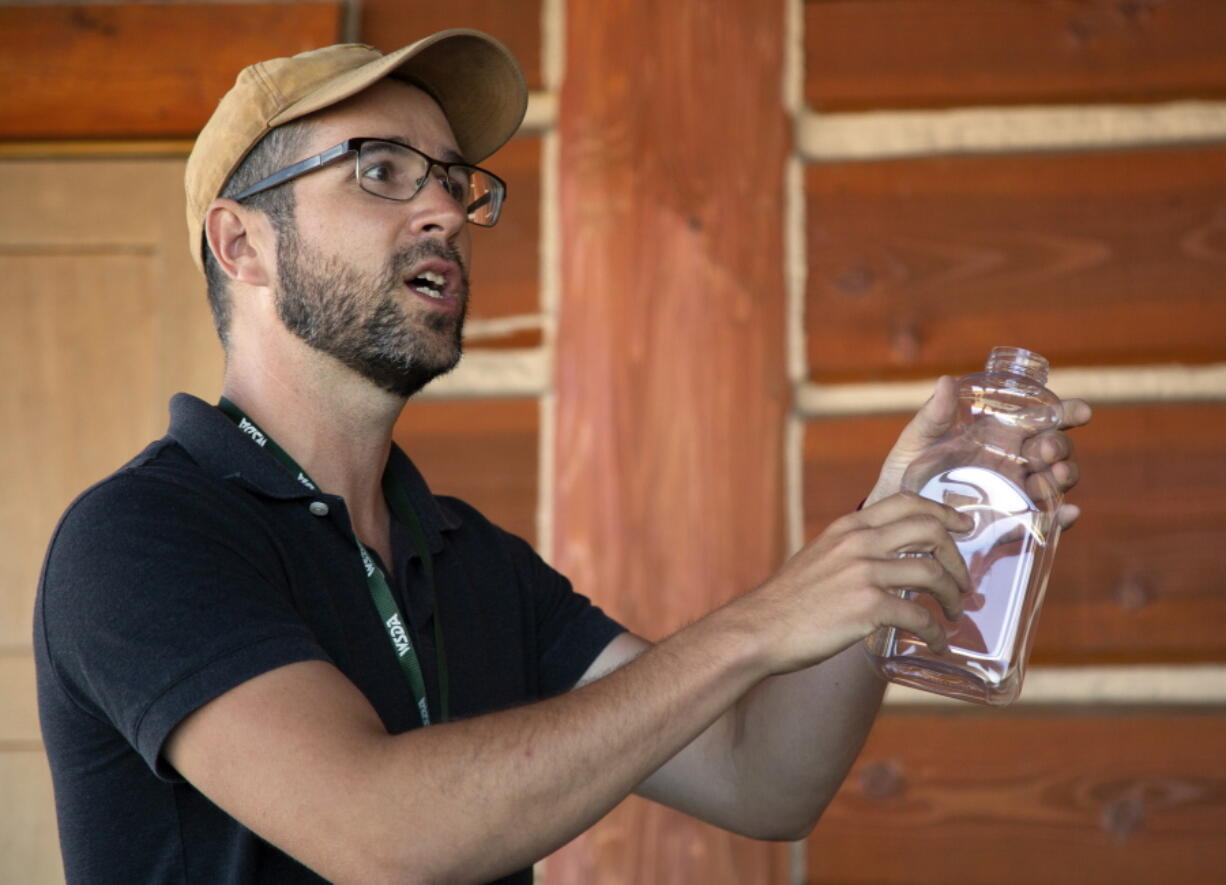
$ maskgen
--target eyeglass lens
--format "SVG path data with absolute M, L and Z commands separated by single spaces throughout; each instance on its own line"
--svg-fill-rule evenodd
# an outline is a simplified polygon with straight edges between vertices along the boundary
M 428 174 L 433 173 L 447 191 L 465 210 L 469 221 L 475 224 L 489 226 L 497 221 L 503 199 L 503 187 L 499 181 L 479 168 L 460 164 L 449 164 L 445 170 L 438 163 L 430 170 L 431 160 L 413 149 L 390 142 L 375 141 L 361 144 L 358 159 L 358 183 L 364 190 L 381 197 L 402 201 L 411 199 L 427 182 Z

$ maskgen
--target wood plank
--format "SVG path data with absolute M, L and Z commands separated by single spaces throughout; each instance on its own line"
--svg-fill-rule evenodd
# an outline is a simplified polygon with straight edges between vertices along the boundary
M 0 138 L 102 138 L 195 136 L 242 68 L 261 59 L 288 55 L 338 41 L 343 4 L 334 2 L 264 3 L 85 4 L 0 7 Z
M 496 524 L 534 543 L 537 537 L 536 522 L 538 499 L 539 408 L 536 400 L 513 399 L 509 400 L 415 400 L 406 408 L 395 429 L 394 438 L 415 463 L 435 493 L 456 496 L 470 503 Z
M 0 749 L 13 747 L 36 748 L 41 747 L 41 735 L 38 717 L 33 653 L 29 649 L 14 649 L 0 652 Z
M 780 563 L 783 552 L 782 432 L 786 407 L 782 205 L 790 125 L 780 101 L 784 9 L 747 1 L 722 3 L 716 16 L 705 0 L 595 0 L 566 4 L 566 71 L 559 112 L 562 282 L 556 353 L 555 562 L 577 585 L 636 631 L 656 639 L 758 582 Z M 547 862 L 550 882 L 783 882 L 787 856 L 780 847 L 740 839 L 656 806 L 631 800 Z
M 1136 102 L 1226 97 L 1226 8 L 1217 0 L 1050 0 L 1046 2 L 1017 2 L 1013 0 L 809 0 L 805 6 L 806 97 L 811 106 L 825 110 L 1064 102 Z
M 11 382 L 0 386 L 0 415 L 6 428 L 0 453 L 0 482 L 7 491 L 0 504 L 0 646 L 29 646 L 35 593 L 43 554 L 60 514 L 76 494 L 123 464 L 164 431 L 164 404 L 154 404 L 154 387 L 158 372 L 154 330 L 157 313 L 154 260 L 148 254 L 94 254 L 0 255 L 0 278 L 6 281 L 0 304 L 0 374 Z
M 524 71 L 530 89 L 540 89 L 544 87 L 541 61 L 542 7 L 541 0 L 454 0 L 446 4 L 413 0 L 363 0 L 360 6 L 360 32 L 362 40 L 384 51 L 391 51 L 439 30 L 458 27 L 473 28 L 487 32 L 506 45 L 516 57 Z
M 166 430 L 166 401 L 178 389 L 215 399 L 221 375 L 221 351 L 211 327 L 202 280 L 190 260 L 181 208 L 183 160 L 7 160 L 0 163 L 0 257 L 0 368 L 10 383 L 0 386 L 0 412 L 6 425 L 0 478 L 8 492 L 0 503 L 0 646 L 27 648 L 35 589 L 46 542 L 62 510 L 75 495 L 123 463 Z
M 1073 433 L 1083 478 L 1069 498 L 1084 510 L 1081 522 L 1061 540 L 1036 636 L 1032 663 L 1073 663 L 1226 661 L 1226 597 L 1220 591 L 1226 534 L 1226 407 L 1219 404 L 1100 407 L 1090 425 Z M 833 518 L 854 508 L 871 486 L 884 455 L 907 419 L 901 416 L 809 421 L 804 444 L 804 486 L 806 537 L 813 537 Z
M 42 750 L 19 749 L 0 751 L 0 795 L 6 798 L 0 808 L 0 881 L 33 885 L 61 885 L 65 881 L 60 854 L 50 774 L 45 755 Z
M 959 715 L 887 714 L 880 719 L 847 781 L 807 843 L 808 883 L 915 885 L 975 882 L 1063 885 L 1205 881 L 1206 872 L 1226 869 L 1226 755 L 1226 712 L 1219 709 L 1195 713 L 1096 712 L 976 713 Z
M 809 272 L 805 321 L 811 377 L 818 380 L 889 379 L 974 371 L 991 346 L 1005 344 L 1033 348 L 1058 366 L 1217 362 L 1226 359 L 1226 304 L 1221 285 L 1226 254 L 1226 147 L 1205 146 L 1134 151 L 928 158 L 872 163 L 823 163 L 807 169 Z
M 540 233 L 541 141 L 539 137 L 520 136 L 512 140 L 482 164 L 508 182 L 508 202 L 498 225 L 491 229 L 473 228 L 474 253 L 470 275 L 470 318 L 481 319 L 513 315 L 540 314 L 539 239 Z

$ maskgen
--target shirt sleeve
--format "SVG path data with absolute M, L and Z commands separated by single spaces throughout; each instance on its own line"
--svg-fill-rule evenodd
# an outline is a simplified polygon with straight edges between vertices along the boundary
M 626 629 L 584 595 L 574 590 L 569 580 L 551 567 L 523 539 L 507 534 L 519 577 L 531 594 L 537 636 L 540 687 L 544 698 L 571 689 L 609 643 Z
M 159 754 L 168 735 L 192 711 L 248 679 L 289 663 L 329 659 L 295 610 L 270 537 L 257 529 L 237 496 L 174 474 L 155 476 L 127 472 L 119 474 L 83 495 L 64 516 L 48 550 L 40 595 L 42 630 L 56 681 L 80 708 L 118 730 L 160 778 L 178 779 Z

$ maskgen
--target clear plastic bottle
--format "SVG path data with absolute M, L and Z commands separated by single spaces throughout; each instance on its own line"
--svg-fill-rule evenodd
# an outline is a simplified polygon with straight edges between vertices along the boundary
M 966 376 L 959 381 L 957 424 L 950 434 L 913 463 L 903 478 L 903 488 L 973 515 L 975 527 L 953 537 L 970 573 L 973 591 L 964 601 L 964 615 L 956 622 L 948 621 L 929 593 L 900 591 L 930 609 L 948 633 L 950 648 L 945 654 L 934 654 L 916 635 L 892 627 L 879 630 L 866 640 L 869 654 L 883 675 L 894 682 L 964 700 L 993 705 L 1009 705 L 1020 693 L 1038 613 L 1043 599 L 1060 530 L 1056 515 L 1062 495 L 1047 466 L 1026 459 L 1022 447 L 1030 437 L 1061 425 L 1061 401 L 1044 386 L 1049 366 L 1042 356 L 1020 348 L 996 347 L 991 351 L 984 372 Z

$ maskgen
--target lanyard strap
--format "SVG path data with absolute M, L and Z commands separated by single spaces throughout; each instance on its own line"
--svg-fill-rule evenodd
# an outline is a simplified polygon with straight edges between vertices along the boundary
M 375 564 L 366 548 L 355 536 L 368 590 L 412 693 L 423 726 L 431 725 L 424 680 L 419 660 L 408 633 L 407 626 L 383 573 Z M 395 479 L 390 459 L 382 479 L 382 489 L 392 511 L 409 529 L 422 562 L 434 606 L 434 632 L 441 721 L 448 721 L 449 688 L 440 616 L 438 609 L 432 559 L 419 518 L 402 484 Z M 262 430 L 235 404 L 223 397 L 218 407 L 255 443 L 266 450 L 305 487 L 312 491 L 321 491 L 315 483 L 287 452 Z

